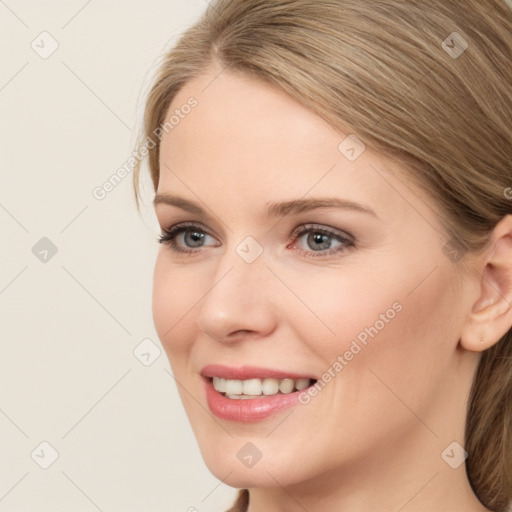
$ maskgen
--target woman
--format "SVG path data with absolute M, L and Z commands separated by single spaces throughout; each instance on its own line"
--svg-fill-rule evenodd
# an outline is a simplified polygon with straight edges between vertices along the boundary
M 234 511 L 506 511 L 512 496 L 512 123 L 512 6 L 508 0 L 361 1 L 357 0 L 217 0 L 164 57 L 147 99 L 139 149 L 148 154 L 156 214 L 162 231 L 153 284 L 153 317 L 206 465 L 217 478 L 240 490 Z M 140 168 L 134 170 L 137 205 Z

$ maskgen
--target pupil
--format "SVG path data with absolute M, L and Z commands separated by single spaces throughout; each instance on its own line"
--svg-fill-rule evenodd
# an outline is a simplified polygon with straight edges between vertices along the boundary
M 313 233 L 309 235 L 310 242 L 311 240 L 313 244 L 323 245 L 322 244 L 323 242 L 324 246 L 325 247 L 321 247 L 321 249 L 325 249 L 329 247 L 329 242 L 330 236 L 323 234 L 319 233 L 313 234 Z
M 191 239 L 192 241 L 192 246 L 199 246 L 200 244 L 196 242 L 201 242 L 204 236 L 204 233 L 193 232 L 189 232 L 186 234 L 186 238 L 188 236 L 190 241 Z M 186 240 L 188 246 L 188 240 Z

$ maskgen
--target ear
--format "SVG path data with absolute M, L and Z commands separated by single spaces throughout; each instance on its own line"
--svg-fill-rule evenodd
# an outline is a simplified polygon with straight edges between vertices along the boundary
M 505 215 L 495 227 L 491 236 L 489 247 L 479 269 L 479 283 L 481 292 L 466 320 L 462 330 L 460 342 L 463 348 L 470 351 L 481 352 L 498 342 L 512 328 L 512 215 Z

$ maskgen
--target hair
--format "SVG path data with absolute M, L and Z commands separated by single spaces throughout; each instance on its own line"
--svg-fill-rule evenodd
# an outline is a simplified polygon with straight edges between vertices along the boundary
M 217 0 L 210 4 L 201 18 L 189 28 L 163 57 L 146 99 L 143 124 L 137 142 L 139 150 L 150 140 L 155 142 L 147 158 L 154 191 L 158 189 L 161 126 L 168 133 L 165 117 L 171 101 L 187 82 L 203 75 L 215 63 L 232 72 L 239 72 L 276 86 L 338 130 L 356 135 L 367 147 L 396 159 L 405 165 L 408 182 L 418 184 L 436 204 L 449 242 L 461 249 L 464 256 L 477 253 L 487 247 L 492 230 L 503 217 L 512 212 L 512 203 L 506 192 L 512 183 L 512 0 L 465 0 L 463 7 L 458 0 L 381 0 L 369 3 L 356 0 Z M 482 504 L 496 512 L 506 512 L 512 498 L 512 329 L 482 355 L 470 391 L 465 434 L 466 470 L 471 487 Z M 230 512 L 245 511 L 249 497 L 244 489 Z M 134 166 L 133 183 L 138 209 L 141 161 Z

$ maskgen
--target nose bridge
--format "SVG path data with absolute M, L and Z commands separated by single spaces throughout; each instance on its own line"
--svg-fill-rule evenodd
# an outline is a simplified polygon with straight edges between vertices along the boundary
M 262 246 L 253 237 L 247 237 L 235 247 L 231 247 L 221 256 L 216 261 L 216 267 L 212 274 L 212 280 L 207 292 L 200 304 L 198 314 L 198 327 L 211 337 L 221 341 L 227 341 L 229 335 L 237 331 L 254 331 L 263 335 L 273 329 L 275 308 L 272 302 L 271 296 L 268 292 L 272 273 L 267 269 Z

